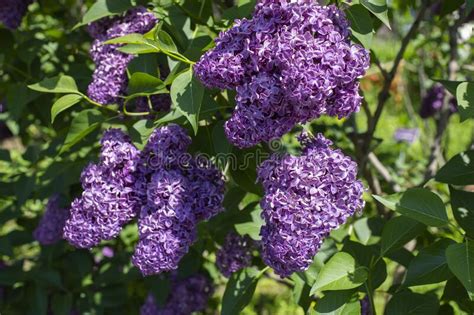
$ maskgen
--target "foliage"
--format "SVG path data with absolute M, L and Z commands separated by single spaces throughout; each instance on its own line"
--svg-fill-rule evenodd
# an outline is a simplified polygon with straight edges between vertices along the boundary
M 206 88 L 194 72 L 195 65 L 206 52 L 214 47 L 214 39 L 239 19 L 251 17 L 256 0 L 113 0 L 37 0 L 29 6 L 19 28 L 15 30 L 0 26 L 0 186 L 0 314 L 138 314 L 149 293 L 161 308 L 170 301 L 177 282 L 202 273 L 214 283 L 204 314 L 435 314 L 474 314 L 474 132 L 474 62 L 472 54 L 473 1 L 401 0 L 321 0 L 322 5 L 334 4 L 344 11 L 350 23 L 351 41 L 362 45 L 371 53 L 371 66 L 361 79 L 362 111 L 341 119 L 324 116 L 296 126 L 280 139 L 244 149 L 233 146 L 226 137 L 225 124 L 236 105 L 236 91 Z M 58 197 L 61 208 L 68 208 L 73 200 L 82 194 L 80 173 L 90 163 L 97 162 L 101 153 L 100 138 L 109 127 L 123 130 L 139 150 L 143 150 L 153 130 L 171 123 L 184 127 L 192 139 L 188 154 L 209 159 L 225 174 L 224 211 L 196 227 L 196 240 L 179 264 L 177 271 L 146 277 L 130 262 L 139 237 L 135 222 L 126 223 L 116 239 L 105 241 L 90 250 L 75 248 L 63 240 L 51 245 L 41 245 L 33 235 L 47 208 L 48 200 Z M 303 129 L 311 134 L 322 133 L 358 164 L 358 177 L 366 188 L 364 209 L 327 235 L 309 267 L 283 279 L 262 261 L 260 230 L 265 223 L 260 202 L 267 193 L 258 178 L 257 168 L 274 153 L 300 155 L 301 147 L 296 140 Z M 121 16 L 136 6 L 145 6 L 160 20 L 153 29 L 143 34 L 135 33 L 107 40 L 104 44 L 136 57 L 128 64 L 125 91 L 117 104 L 102 105 L 90 98 L 86 90 L 96 68 L 89 54 L 93 41 L 86 25 L 105 18 Z M 230 231 L 253 240 L 251 264 L 226 278 L 215 263 Z M 429 118 L 418 115 L 428 91 L 437 84 L 445 89 L 440 104 Z M 152 99 L 163 95 L 171 105 L 168 111 L 153 109 Z M 409 141 L 393 138 L 398 128 L 417 129 Z M 456 100 L 458 111 L 453 114 L 449 104 Z M 190 296 L 179 296 L 179 302 L 189 303 Z M 144 100 L 145 112 L 138 110 L 140 100 Z

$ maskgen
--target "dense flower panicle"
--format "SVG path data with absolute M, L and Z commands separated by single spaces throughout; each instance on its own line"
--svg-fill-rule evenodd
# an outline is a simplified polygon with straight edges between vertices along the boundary
M 32 0 L 0 0 L 0 20 L 7 28 L 12 29 L 17 29 L 20 25 L 23 17 L 27 11 L 28 6 L 34 1 Z
M 253 241 L 247 236 L 240 236 L 234 233 L 229 233 L 226 238 L 224 243 L 221 249 L 217 252 L 216 263 L 219 270 L 224 276 L 229 277 L 235 272 L 240 270 L 246 267 L 250 266 L 252 258 Z
M 211 281 L 203 275 L 198 274 L 181 280 L 173 279 L 171 289 L 167 300 L 165 306 L 160 308 L 157 304 L 153 295 L 149 294 L 145 302 L 140 311 L 140 315 L 190 315 L 195 312 L 205 311 L 209 299 L 214 292 Z
M 265 195 L 261 202 L 263 211 L 262 216 L 266 223 L 261 229 L 262 241 L 262 257 L 266 264 L 272 267 L 279 276 L 285 277 L 296 271 L 303 271 L 310 265 L 322 242 L 329 232 L 344 223 L 346 219 L 362 208 L 364 204 L 362 197 L 364 188 L 361 182 L 357 180 L 357 164 L 339 150 L 330 148 L 331 142 L 319 134 L 314 139 L 304 134 L 300 138 L 300 142 L 304 146 L 301 156 L 286 155 L 282 157 L 275 155 L 261 165 L 258 170 L 258 179 L 264 185 Z
M 64 208 L 60 207 L 59 200 L 59 195 L 54 195 L 56 196 L 51 197 L 47 204 L 46 209 L 43 216 L 40 221 L 38 227 L 34 230 L 33 235 L 38 242 L 43 245 L 51 245 L 57 242 L 62 239 L 64 226 L 69 216 L 69 210 Z
M 155 130 L 150 137 L 141 157 L 140 175 L 135 185 L 135 191 L 139 192 L 143 202 L 139 217 L 139 240 L 132 258 L 133 263 L 139 268 L 144 275 L 149 275 L 176 269 L 179 262 L 187 252 L 196 239 L 196 227 L 199 222 L 210 218 L 223 210 L 222 204 L 224 192 L 224 183 L 221 172 L 207 161 L 196 162 L 186 151 L 192 141 L 184 129 L 173 123 Z M 181 164 L 184 156 L 185 163 Z
M 423 118 L 427 118 L 431 117 L 440 112 L 443 106 L 445 99 L 446 92 L 444 88 L 441 84 L 435 84 L 428 90 L 426 94 L 422 100 L 420 111 L 420 116 Z M 457 112 L 457 103 L 455 97 L 450 97 L 449 100 L 449 105 L 448 103 L 450 113 L 454 113 Z
M 206 86 L 224 89 L 237 89 L 236 105 L 232 118 L 226 122 L 226 133 L 230 141 L 240 147 L 248 147 L 280 136 L 289 131 L 297 123 L 303 123 L 325 114 L 342 118 L 358 110 L 361 102 L 357 78 L 362 77 L 369 66 L 369 53 L 364 48 L 349 41 L 349 26 L 343 12 L 333 6 L 320 6 L 313 1 L 267 0 L 258 3 L 252 19 L 236 20 L 232 28 L 220 34 L 216 40 L 216 47 L 205 54 L 195 66 L 195 74 Z
M 134 192 L 135 176 L 139 160 L 139 150 L 134 147 L 129 138 L 116 128 L 106 131 L 101 141 L 102 147 L 99 164 L 91 164 L 82 171 L 81 178 L 82 186 L 84 190 L 80 198 L 75 199 L 71 206 L 71 216 L 67 221 L 64 230 L 64 236 L 72 245 L 82 248 L 90 248 L 97 245 L 103 240 L 109 240 L 117 236 L 123 226 L 136 216 L 140 202 L 138 195 Z
M 133 33 L 139 33 L 143 34 L 151 30 L 157 24 L 157 19 L 154 14 L 143 7 L 139 7 L 127 12 L 125 16 L 121 18 L 107 18 L 94 23 L 89 26 L 89 33 L 95 38 L 90 51 L 91 57 L 96 64 L 96 68 L 93 75 L 93 80 L 88 88 L 88 94 L 91 99 L 101 104 L 105 105 L 115 103 L 121 103 L 120 98 L 125 95 L 125 91 L 128 81 L 126 71 L 128 64 L 135 56 L 122 53 L 116 49 L 121 45 L 108 45 L 103 43 L 107 40 Z

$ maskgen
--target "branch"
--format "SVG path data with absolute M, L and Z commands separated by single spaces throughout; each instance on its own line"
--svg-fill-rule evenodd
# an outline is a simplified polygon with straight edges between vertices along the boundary
M 381 92 L 379 93 L 378 102 L 373 118 L 368 121 L 368 127 L 362 147 L 362 159 L 360 162 L 362 170 L 366 167 L 368 155 L 370 151 L 370 146 L 378 123 L 382 114 L 384 106 L 390 95 L 390 88 L 396 74 L 401 61 L 408 46 L 413 37 L 416 35 L 422 19 L 428 7 L 428 1 L 424 1 L 409 31 L 402 40 L 401 46 L 394 61 L 392 68 L 387 74 Z
M 424 180 L 425 183 L 435 175 L 440 164 L 439 162 L 444 159 L 442 149 L 442 139 L 447 128 L 450 116 L 450 109 L 449 102 L 451 97 L 449 93 L 445 93 L 443 104 L 440 115 L 436 123 L 436 133 L 434 141 L 430 151 L 431 152 L 429 157 L 427 169 L 425 173 Z M 449 29 L 449 34 L 450 56 L 448 67 L 448 77 L 450 81 L 454 81 L 459 67 L 457 63 L 458 51 L 457 53 L 458 39 L 458 28 L 462 23 L 462 19 L 458 19 Z

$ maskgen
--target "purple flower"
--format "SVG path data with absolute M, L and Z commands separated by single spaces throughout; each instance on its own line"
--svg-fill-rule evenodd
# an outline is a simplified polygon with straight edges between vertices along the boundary
M 172 286 L 166 304 L 163 308 L 159 308 L 154 297 L 150 293 L 148 296 L 145 303 L 140 310 L 140 315 L 189 315 L 195 312 L 205 311 L 209 298 L 212 296 L 213 292 L 212 284 L 208 278 L 202 275 L 198 274 L 182 280 L 173 280 Z
M 7 28 L 12 29 L 17 29 L 20 25 L 23 17 L 27 11 L 28 6 L 34 1 L 32 0 L 0 0 L 0 20 Z
M 34 238 L 42 245 L 51 245 L 61 240 L 65 223 L 69 216 L 69 210 L 60 207 L 59 202 L 59 195 L 55 195 L 49 199 L 46 210 L 37 227 L 33 233 Z
M 246 267 L 250 266 L 252 258 L 253 241 L 247 236 L 240 236 L 234 233 L 229 233 L 226 238 L 224 244 L 221 249 L 217 253 L 216 264 L 221 273 L 226 277 L 230 277 L 233 273 L 242 269 Z
M 332 6 L 320 6 L 313 1 L 264 0 L 258 3 L 252 19 L 236 20 L 232 28 L 220 34 L 216 40 L 216 47 L 205 54 L 194 68 L 197 76 L 206 86 L 224 89 L 237 89 L 236 101 L 237 105 L 232 116 L 226 123 L 225 128 L 227 136 L 232 143 L 239 147 L 250 147 L 262 141 L 268 141 L 291 130 L 295 124 L 307 122 L 324 114 L 343 118 L 358 110 L 361 102 L 357 78 L 362 77 L 369 66 L 369 53 L 362 47 L 349 42 L 349 26 L 343 12 Z
M 201 221 L 209 219 L 223 210 L 222 204 L 224 192 L 224 182 L 219 170 L 208 162 L 194 160 L 186 151 L 191 141 L 183 128 L 173 124 L 155 130 L 150 137 L 141 157 L 140 176 L 135 184 L 135 190 L 140 194 L 143 201 L 139 218 L 139 241 L 135 249 L 132 261 L 141 271 L 145 275 L 155 274 L 176 269 L 179 262 L 189 249 L 196 239 L 196 226 Z
M 444 88 L 441 84 L 435 84 L 428 90 L 426 94 L 422 100 L 420 111 L 420 116 L 425 119 L 431 117 L 440 112 L 443 106 L 445 98 L 446 92 Z M 448 106 L 451 114 L 457 112 L 457 107 L 458 107 L 456 99 L 454 97 L 450 97 Z
M 117 129 L 111 129 L 105 132 L 101 141 L 102 145 L 100 160 L 99 164 L 91 164 L 83 170 L 81 177 L 82 186 L 84 190 L 80 198 L 75 199 L 71 206 L 71 216 L 67 221 L 64 230 L 64 238 L 76 247 L 85 248 L 90 248 L 97 245 L 103 240 L 109 240 L 117 236 L 123 226 L 136 216 L 140 202 L 138 195 L 134 190 L 135 179 L 139 158 L 139 152 L 128 137 Z
M 107 246 L 103 248 L 102 251 L 103 256 L 109 258 L 113 258 L 115 253 L 114 252 L 113 248 Z
M 364 202 L 362 198 L 364 188 L 362 184 L 357 178 L 357 164 L 340 151 L 331 148 L 332 142 L 319 133 L 314 139 L 304 134 L 299 138 L 303 148 L 301 156 L 286 155 L 282 156 L 275 155 L 261 165 L 258 170 L 258 178 L 265 188 L 265 194 L 261 202 L 263 211 L 262 216 L 266 223 L 261 229 L 262 243 L 262 257 L 265 263 L 273 268 L 280 276 L 285 277 L 296 271 L 302 271 L 309 267 L 322 242 L 330 231 L 337 228 L 364 206 Z
M 121 45 L 108 45 L 103 43 L 107 40 L 123 36 L 128 34 L 137 33 L 143 34 L 151 30 L 157 24 L 157 19 L 154 14 L 143 7 L 138 7 L 127 12 L 124 17 L 107 18 L 91 24 L 88 29 L 91 36 L 95 38 L 90 51 L 91 57 L 96 64 L 96 68 L 93 75 L 93 80 L 88 88 L 88 94 L 91 99 L 99 103 L 104 105 L 116 103 L 121 104 L 121 99 L 126 93 L 126 89 L 128 82 L 126 70 L 129 62 L 135 57 L 121 52 L 116 49 Z
M 405 128 L 398 128 L 395 133 L 393 138 L 397 141 L 402 142 L 412 143 L 418 139 L 420 132 L 418 128 L 407 129 Z

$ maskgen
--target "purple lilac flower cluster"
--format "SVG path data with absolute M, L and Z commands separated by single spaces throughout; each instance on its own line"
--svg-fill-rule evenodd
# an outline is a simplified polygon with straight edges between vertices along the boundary
M 417 128 L 399 128 L 395 131 L 394 135 L 394 139 L 399 142 L 405 142 L 411 144 L 413 143 L 419 138 L 420 134 L 420 130 Z
M 420 111 L 420 116 L 425 119 L 434 116 L 441 111 L 444 103 L 446 92 L 444 88 L 441 84 L 435 84 L 428 90 L 425 96 L 422 100 Z M 450 97 L 448 106 L 450 113 L 455 113 L 458 111 L 457 107 L 458 107 L 456 99 L 454 97 Z
M 216 47 L 205 54 L 195 66 L 195 73 L 206 86 L 224 89 L 236 89 L 236 108 L 231 118 L 226 123 L 225 128 L 227 136 L 232 143 L 239 147 L 250 147 L 262 141 L 268 141 L 291 130 L 295 124 L 306 122 L 325 114 L 341 118 L 349 115 L 359 109 L 361 101 L 357 79 L 364 75 L 369 66 L 369 53 L 364 48 L 349 41 L 349 26 L 344 13 L 334 6 L 321 6 L 312 0 L 263 0 L 258 3 L 252 19 L 236 20 L 232 28 L 220 34 L 216 41 Z
M 265 263 L 273 268 L 280 276 L 285 277 L 294 272 L 304 270 L 310 265 L 324 238 L 334 229 L 344 223 L 348 217 L 353 215 L 365 205 L 362 197 L 364 189 L 362 184 L 357 178 L 357 164 L 339 150 L 331 148 L 332 142 L 319 133 L 314 139 L 303 133 L 299 140 L 303 148 L 301 156 L 284 155 L 283 157 L 275 155 L 261 165 L 258 170 L 258 177 L 265 189 L 265 195 L 261 202 L 263 211 L 262 215 L 266 223 L 261 229 L 262 243 L 262 257 Z
M 200 221 L 207 220 L 223 210 L 224 183 L 221 172 L 208 161 L 194 159 L 186 151 L 191 141 L 185 130 L 174 124 L 156 129 L 152 134 L 142 153 L 132 144 L 130 138 L 118 129 L 110 129 L 104 135 L 101 141 L 102 146 L 99 163 L 90 165 L 82 172 L 81 181 L 84 190 L 80 198 L 73 201 L 71 208 L 71 215 L 64 228 L 64 236 L 72 245 L 82 248 L 90 248 L 97 245 L 104 240 L 109 240 L 117 236 L 124 225 L 138 215 L 139 239 L 132 260 L 145 276 L 176 269 L 180 260 L 188 251 L 196 237 L 196 226 Z
M 176 269 L 181 258 L 186 254 L 196 238 L 196 228 L 199 221 L 207 220 L 223 210 L 222 204 L 224 191 L 224 182 L 219 170 L 205 161 L 197 161 L 185 152 L 191 142 L 190 138 L 182 128 L 173 124 L 156 130 L 151 136 L 143 152 L 141 165 L 143 169 L 141 175 L 136 184 L 136 191 L 142 192 L 143 205 L 140 212 L 139 221 L 139 240 L 132 258 L 133 263 L 146 275 L 159 273 Z
M 361 300 L 360 301 L 361 311 L 361 315 L 372 315 L 371 307 L 370 303 L 369 298 L 370 297 L 366 296 Z
M 185 279 L 173 281 L 172 287 L 170 291 L 170 294 L 164 307 L 160 308 L 157 304 L 155 299 L 150 293 L 148 296 L 145 303 L 141 308 L 140 315 L 189 315 L 195 312 L 204 311 L 207 305 L 209 299 L 213 293 L 212 283 L 208 278 L 202 275 L 195 275 Z
M 64 208 L 60 207 L 60 200 L 59 195 L 55 195 L 49 199 L 46 210 L 37 227 L 33 233 L 34 238 L 42 245 L 51 245 L 59 241 L 63 238 L 63 229 L 67 220 L 69 216 L 69 210 Z
M 12 29 L 17 29 L 20 25 L 23 17 L 27 11 L 28 6 L 34 1 L 32 0 L 0 0 L 0 20 L 7 28 Z
M 74 200 L 71 206 L 71 214 L 64 228 L 64 238 L 73 245 L 80 248 L 90 248 L 97 245 L 104 240 L 110 240 L 118 235 L 123 225 L 127 223 L 137 215 L 140 200 L 134 191 L 135 175 L 138 167 L 139 151 L 131 142 L 130 138 L 118 129 L 111 129 L 105 132 L 101 142 L 102 146 L 99 163 L 89 165 L 82 171 L 81 180 L 83 191 L 81 197 Z
M 216 262 L 217 267 L 224 276 L 229 277 L 235 272 L 240 270 L 248 266 L 250 266 L 252 258 L 253 241 L 247 236 L 240 236 L 232 232 L 228 234 L 222 247 L 217 253 Z
M 122 17 L 108 18 L 102 19 L 89 25 L 89 33 L 94 39 L 90 52 L 92 58 L 96 65 L 92 81 L 88 88 L 88 94 L 91 99 L 99 103 L 104 105 L 116 103 L 121 104 L 121 97 L 125 96 L 128 79 L 126 71 L 128 64 L 134 57 L 133 55 L 125 54 L 116 49 L 121 45 L 112 45 L 104 44 L 105 41 L 133 33 L 139 33 L 143 34 L 149 31 L 155 26 L 158 21 L 154 14 L 143 7 L 139 7 L 129 11 Z M 154 111 L 169 110 L 171 103 L 169 94 L 153 95 L 150 99 L 145 97 L 141 97 L 136 100 L 136 106 L 139 111 L 149 111 L 149 101 Z

